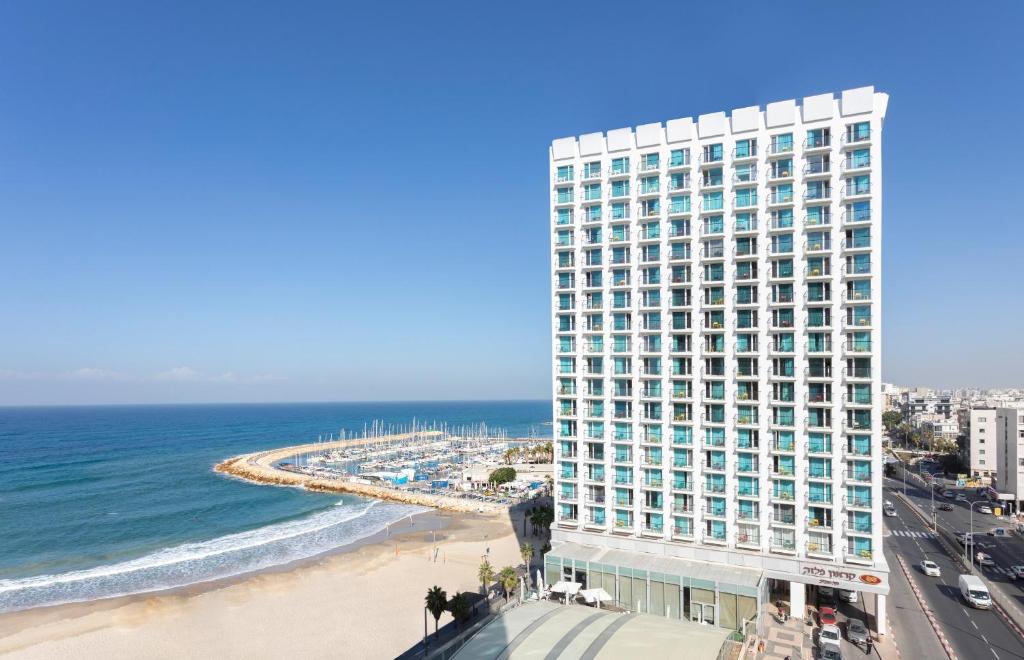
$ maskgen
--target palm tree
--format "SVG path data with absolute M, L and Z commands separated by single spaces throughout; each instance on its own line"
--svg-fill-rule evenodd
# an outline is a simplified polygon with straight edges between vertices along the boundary
M 531 561 L 534 555 L 534 547 L 532 543 L 526 542 L 521 544 L 520 553 L 526 566 L 527 572 L 529 572 Z
M 436 585 L 429 589 L 425 598 L 426 607 L 435 619 L 435 640 L 438 636 L 438 624 L 440 616 L 443 614 L 447 607 L 448 601 L 446 592 L 440 587 Z
M 506 602 L 508 602 L 510 593 L 513 592 L 518 579 L 516 572 L 512 567 L 506 566 L 499 572 L 497 577 L 499 582 L 503 588 Z
M 478 570 L 478 578 L 482 585 L 484 593 L 486 593 L 490 585 L 494 582 L 495 578 L 494 569 L 486 558 L 481 563 Z
M 470 607 L 466 597 L 462 592 L 457 592 L 448 603 L 448 608 L 451 612 L 457 624 L 461 628 L 462 624 L 469 615 Z

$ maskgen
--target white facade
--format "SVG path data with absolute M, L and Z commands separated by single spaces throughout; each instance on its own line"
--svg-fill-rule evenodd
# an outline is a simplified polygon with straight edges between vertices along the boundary
M 970 475 L 976 477 L 990 477 L 996 474 L 999 462 L 1001 438 L 997 437 L 996 409 L 986 408 L 973 408 L 969 410 L 968 449 Z
M 1001 494 L 1013 494 L 1014 510 L 1021 511 L 1021 503 L 1024 498 L 1024 406 L 1000 408 L 996 408 L 996 432 L 999 444 L 1000 456 L 996 490 Z
M 882 179 L 881 137 L 888 96 L 869 87 L 767 105 L 556 140 L 551 146 L 556 524 L 553 539 L 759 568 L 769 577 L 887 594 L 887 567 L 882 552 L 881 239 Z M 864 576 L 852 586 L 842 576 Z

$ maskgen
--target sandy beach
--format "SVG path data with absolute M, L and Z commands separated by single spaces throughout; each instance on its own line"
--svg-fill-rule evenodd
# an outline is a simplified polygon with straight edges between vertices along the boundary
M 522 563 L 509 513 L 493 515 L 428 512 L 352 548 L 291 567 L 176 591 L 37 609 L 0 615 L 0 657 L 21 659 L 96 658 L 392 658 L 422 639 L 424 595 L 436 583 L 449 593 L 478 590 L 477 566 L 487 551 L 495 568 Z M 441 618 L 441 626 L 451 618 L 447 613 Z M 521 518 L 512 514 L 521 532 Z M 436 561 L 432 538 L 436 537 Z

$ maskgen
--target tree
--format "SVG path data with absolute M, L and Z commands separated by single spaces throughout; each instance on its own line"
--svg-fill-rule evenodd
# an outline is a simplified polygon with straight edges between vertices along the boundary
M 457 591 L 448 604 L 448 608 L 451 612 L 453 617 L 460 628 L 465 620 L 467 619 L 470 613 L 470 608 L 468 600 L 464 594 Z
M 514 591 L 518 578 L 515 570 L 511 566 L 506 566 L 498 573 L 498 580 L 503 589 L 506 602 L 508 602 L 510 593 Z
M 495 575 L 493 567 L 486 558 L 481 563 L 478 570 L 478 578 L 482 585 L 484 593 L 486 593 L 489 587 L 495 580 Z
M 514 481 L 516 477 L 516 472 L 515 468 L 509 467 L 502 467 L 493 471 L 490 475 L 488 481 L 494 486 Z
M 549 529 L 554 520 L 554 512 L 553 508 L 547 507 L 542 507 L 535 510 L 531 515 L 530 519 L 534 527 L 549 532 Z
M 902 420 L 902 414 L 897 410 L 890 410 L 884 412 L 882 415 L 882 423 L 886 430 L 891 433 L 900 423 Z
M 520 553 L 526 566 L 527 571 L 529 571 L 531 562 L 534 555 L 534 547 L 532 543 L 526 542 L 521 544 L 520 549 Z
M 439 619 L 446 609 L 448 604 L 447 594 L 443 589 L 436 585 L 429 589 L 425 598 L 426 607 L 435 619 L 435 640 L 438 636 L 438 625 Z

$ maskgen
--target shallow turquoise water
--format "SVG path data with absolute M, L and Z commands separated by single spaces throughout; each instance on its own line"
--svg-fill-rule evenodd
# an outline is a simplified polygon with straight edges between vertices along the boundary
M 550 435 L 550 402 L 482 402 L 70 407 L 52 408 L 0 408 L 0 611 L 156 590 L 239 574 L 320 554 L 372 533 L 420 508 L 357 498 L 254 485 L 215 474 L 211 467 L 225 457 L 261 449 L 315 440 L 321 434 L 358 430 L 374 420 L 404 425 L 415 419 L 460 424 L 485 423 L 508 430 L 511 435 Z

